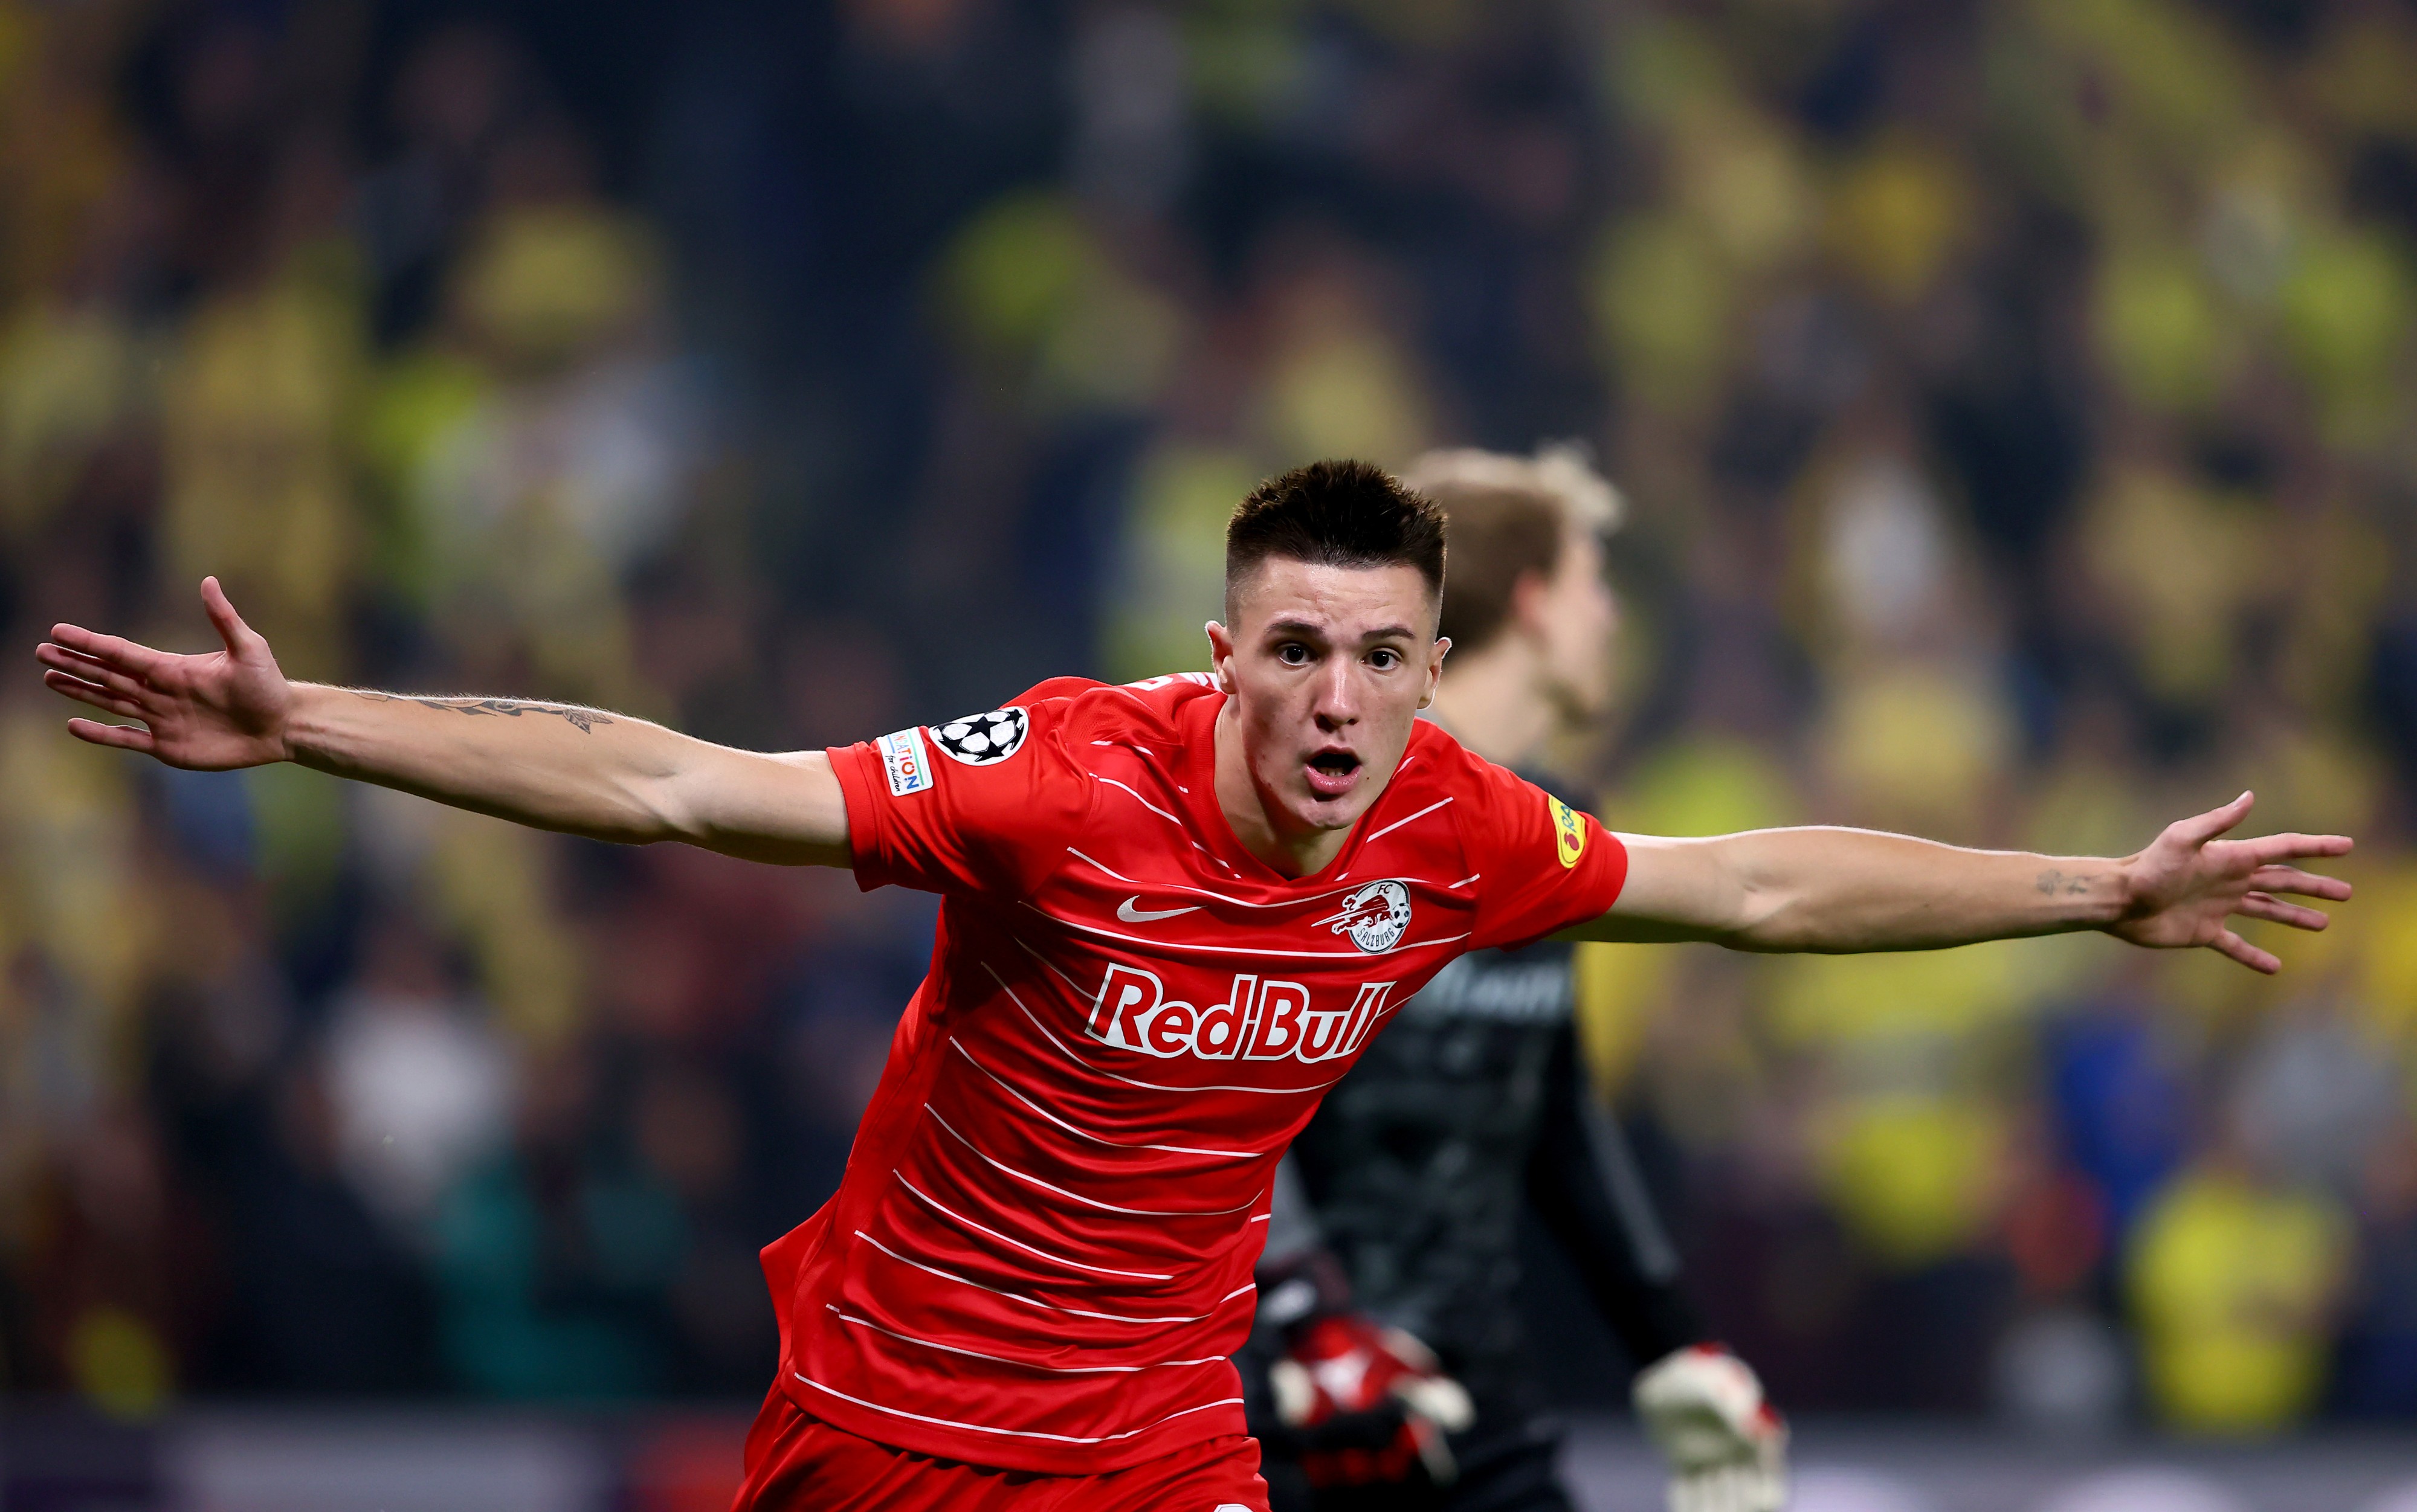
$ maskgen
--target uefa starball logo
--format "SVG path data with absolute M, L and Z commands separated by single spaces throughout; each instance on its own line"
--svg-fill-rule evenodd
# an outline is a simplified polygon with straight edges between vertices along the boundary
M 1147 969 L 1118 964 L 1111 966 L 1085 1027 L 1087 1035 L 1109 1045 L 1163 1058 L 1190 1055 L 1214 1060 L 1296 1060 L 1314 1063 L 1347 1056 L 1359 1049 L 1384 1012 L 1391 983 L 1361 983 L 1350 1004 L 1317 1005 L 1303 984 L 1237 974 L 1225 1002 L 1204 1008 L 1168 996 L 1163 979 Z

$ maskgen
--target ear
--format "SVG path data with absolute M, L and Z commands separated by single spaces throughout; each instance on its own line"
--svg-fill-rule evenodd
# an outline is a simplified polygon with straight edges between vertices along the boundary
M 1417 707 L 1421 709 L 1430 708 L 1437 693 L 1444 662 L 1452 643 L 1449 638 L 1437 636 L 1432 644 L 1430 658 L 1425 673 L 1424 684 Z
M 1211 669 L 1216 677 L 1220 690 L 1231 697 L 1236 691 L 1233 665 L 1237 646 L 1231 633 L 1223 624 L 1212 620 L 1203 626 L 1211 648 Z

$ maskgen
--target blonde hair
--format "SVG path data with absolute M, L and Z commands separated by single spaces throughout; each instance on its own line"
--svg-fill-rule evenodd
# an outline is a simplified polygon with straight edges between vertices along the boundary
M 1440 632 L 1467 650 L 1474 650 L 1497 635 L 1508 619 L 1518 582 L 1530 572 L 1549 577 L 1558 569 L 1572 528 L 1605 533 L 1617 528 L 1624 514 L 1624 500 L 1617 489 L 1594 469 L 1582 446 L 1561 443 L 1543 447 L 1531 458 L 1471 449 L 1435 450 L 1418 458 L 1403 475 L 1402 484 L 1441 507 L 1449 561 L 1443 589 Z
M 1451 509 L 1453 497 L 1476 493 L 1522 494 L 1550 500 L 1565 511 L 1570 523 L 1604 534 L 1619 528 L 1627 514 L 1624 494 L 1594 467 L 1589 448 L 1577 442 L 1543 444 L 1530 458 L 1468 447 L 1432 450 L 1416 459 L 1400 477 L 1405 485 Z

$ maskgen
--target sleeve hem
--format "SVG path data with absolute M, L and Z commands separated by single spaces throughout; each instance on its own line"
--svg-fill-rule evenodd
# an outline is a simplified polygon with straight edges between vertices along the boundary
M 875 779 L 866 770 L 874 761 L 871 746 L 861 744 L 826 748 L 841 785 L 847 820 L 851 870 L 860 890 L 868 892 L 892 882 L 881 861 L 879 796 L 875 791 Z

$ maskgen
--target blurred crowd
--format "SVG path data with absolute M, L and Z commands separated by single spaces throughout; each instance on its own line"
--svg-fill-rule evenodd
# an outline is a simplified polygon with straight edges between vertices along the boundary
M 1982 1412 L 2079 1429 L 2139 1417 L 2201 1432 L 2265 1433 L 2323 1415 L 2417 1416 L 2417 12 L 2399 0 L 855 1 L 795 8 L 0 1 L 0 619 L 22 650 L 62 618 L 203 649 L 194 582 L 214 571 L 295 676 L 597 702 L 757 748 L 813 746 L 994 705 L 1051 673 L 1134 677 L 1201 665 L 1228 508 L 1262 475 L 1322 454 L 1405 463 L 1429 445 L 1587 444 L 1625 491 L 1621 716 L 1562 753 L 1619 827 L 1683 834 L 1817 819 L 2068 854 L 2132 851 L 2166 820 L 2257 788 L 2256 826 L 2354 831 L 2361 895 L 2331 935 L 2282 943 L 2283 976 L 2071 938 L 1922 956 L 1801 960 L 1595 946 L 1584 964 L 1588 1051 L 1677 1216 L 1707 1309 L 1790 1408 Z M 674 849 L 631 852 L 537 836 L 292 768 L 183 775 L 75 745 L 26 664 L 0 701 L 0 1382 L 143 1414 L 177 1394 L 434 1393 L 563 1399 L 760 1392 L 773 1344 L 753 1252 L 828 1193 L 930 936 L 930 902 Z

